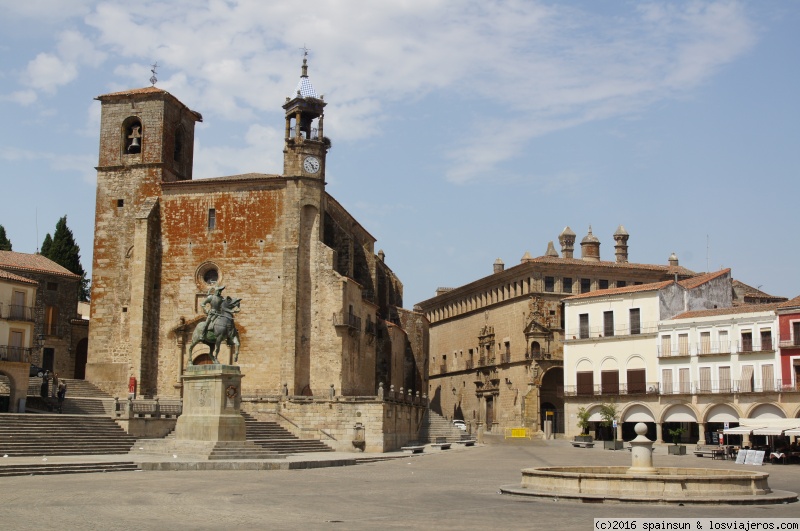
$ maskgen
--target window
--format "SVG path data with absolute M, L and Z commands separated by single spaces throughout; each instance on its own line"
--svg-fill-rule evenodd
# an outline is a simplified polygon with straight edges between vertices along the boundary
M 619 394 L 619 373 L 616 369 L 611 371 L 601 371 L 601 388 L 602 394 L 610 394 L 614 395 Z
M 589 371 L 584 372 L 577 372 L 576 377 L 577 386 L 576 387 L 576 395 L 594 395 L 593 372 Z
M 762 329 L 760 333 L 761 339 L 761 351 L 769 351 L 773 350 L 772 342 L 771 329 Z
M 124 206 L 124 199 L 117 199 L 117 201 L 116 203 L 118 208 L 123 208 Z
M 614 336 L 614 324 L 613 311 L 605 311 L 604 314 L 604 336 L 609 337 Z
M 711 354 L 710 332 L 700 332 L 700 349 L 699 354 Z
M 752 352 L 753 348 L 752 339 L 752 332 L 742 332 L 741 336 L 742 346 L 741 352 Z
M 627 387 L 628 393 L 639 394 L 647 393 L 646 374 L 646 369 L 629 369 L 627 372 Z
M 685 394 L 689 394 L 691 391 L 691 384 L 689 376 L 689 368 L 679 368 L 679 392 Z
M 216 226 L 216 209 L 212 208 L 208 210 L 208 230 L 214 230 Z
M 684 356 L 689 355 L 689 348 L 688 333 L 684 334 L 678 334 L 678 341 L 679 355 Z
M 627 282 L 623 280 L 618 280 L 616 284 L 617 288 L 627 287 Z
M 674 390 L 673 385 L 673 369 L 662 369 L 661 394 L 673 394 Z
M 141 153 L 142 145 L 142 128 L 141 121 L 136 117 L 131 117 L 126 120 L 123 129 L 124 138 L 123 138 L 124 154 L 136 154 Z
M 720 366 L 718 370 L 719 372 L 719 392 L 724 393 L 731 393 L 731 368 L 728 366 Z
M 609 281 L 604 279 L 600 279 L 598 282 L 598 288 L 601 289 L 608 289 L 609 287 Z
M 730 343 L 728 339 L 728 331 L 721 331 L 718 333 L 719 345 L 719 353 L 730 353 Z
M 629 310 L 630 324 L 630 334 L 637 335 L 641 333 L 640 310 L 639 308 L 633 308 Z
M 701 367 L 699 370 L 699 377 L 700 375 L 699 384 L 699 392 L 706 393 L 711 391 L 711 367 Z
M 671 348 L 671 336 L 661 336 L 661 356 L 664 357 L 672 356 L 673 354 Z
M 588 314 L 579 314 L 579 335 L 580 339 L 589 339 L 589 318 Z
M 571 278 L 563 278 L 562 281 L 562 291 L 566 293 L 572 293 L 573 289 L 573 279 Z M 796 337 L 800 335 L 800 333 L 798 333 Z
M 48 291 L 57 291 L 58 289 L 58 283 L 54 282 L 47 282 L 47 284 L 46 286 Z
M 765 392 L 771 392 L 775 390 L 774 381 L 774 368 L 772 364 L 766 364 L 761 366 L 762 372 L 762 390 Z
M 590 279 L 582 278 L 580 281 L 580 285 L 581 293 L 587 293 L 591 291 L 591 283 Z
M 795 345 L 800 345 L 800 322 L 793 322 L 792 325 L 792 344 Z
M 44 335 L 57 335 L 58 307 L 54 306 L 47 306 L 45 312 Z
M 554 277 L 550 276 L 546 276 L 545 279 L 545 292 L 554 292 Z

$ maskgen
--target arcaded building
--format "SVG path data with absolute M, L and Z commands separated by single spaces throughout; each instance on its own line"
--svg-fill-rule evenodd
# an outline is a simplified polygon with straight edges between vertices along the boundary
M 304 428 L 308 418 L 320 419 L 317 429 L 345 430 L 323 422 L 338 413 L 340 424 L 359 418 L 370 446 L 370 429 L 403 431 L 409 428 L 389 427 L 380 403 L 348 410 L 314 401 L 336 401 L 349 397 L 375 397 L 393 386 L 416 395 L 424 392 L 427 324 L 423 316 L 402 309 L 403 286 L 374 246 L 375 238 L 326 190 L 325 176 L 330 140 L 323 134 L 325 100 L 314 91 L 304 58 L 298 89 L 285 101 L 284 169 L 280 175 L 258 173 L 193 180 L 194 125 L 203 118 L 171 94 L 154 86 L 98 96 L 102 108 L 97 185 L 91 320 L 86 378 L 116 396 L 127 396 L 130 382 L 140 396 L 181 397 L 183 372 L 190 360 L 189 347 L 194 328 L 206 318 L 201 306 L 211 287 L 225 286 L 223 294 L 242 299 L 236 322 L 242 344 L 238 362 L 244 375 L 241 393 L 248 405 L 302 396 L 303 412 L 285 405 L 282 415 Z M 191 362 L 208 363 L 207 347 L 196 346 Z M 406 410 L 390 414 L 393 422 L 417 423 Z M 222 346 L 221 362 L 231 363 L 229 348 Z
M 577 294 L 676 279 L 683 280 L 696 274 L 680 265 L 673 254 L 664 265 L 631 263 L 628 259 L 628 232 L 621 225 L 614 234 L 615 260 L 601 260 L 599 240 L 590 229 L 581 242 L 580 259 L 574 256 L 576 234 L 567 226 L 559 236 L 561 255 L 550 241 L 545 255 L 534 258 L 526 252 L 518 265 L 506 269 L 500 258 L 495 262 L 493 274 L 457 288 L 439 288 L 436 296 L 417 305 L 430 322 L 429 376 L 428 389 L 432 409 L 450 418 L 461 418 L 488 431 L 501 432 L 504 428 L 527 427 L 540 433 L 546 420 L 551 420 L 555 433 L 565 432 L 563 348 L 566 332 L 562 299 Z

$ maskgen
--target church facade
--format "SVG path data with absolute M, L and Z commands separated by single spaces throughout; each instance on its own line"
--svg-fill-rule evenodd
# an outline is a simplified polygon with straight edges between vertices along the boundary
M 323 135 L 325 100 L 314 91 L 304 62 L 296 93 L 285 101 L 284 169 L 281 175 L 255 173 L 198 180 L 192 179 L 195 124 L 203 119 L 168 92 L 154 86 L 98 96 L 102 110 L 97 185 L 91 319 L 86 378 L 115 396 L 127 396 L 130 390 L 144 396 L 181 397 L 182 375 L 187 363 L 208 363 L 207 347 L 199 345 L 190 353 L 192 333 L 206 318 L 202 304 L 211 289 L 225 287 L 221 294 L 243 299 L 235 320 L 242 346 L 237 362 L 245 376 L 242 385 L 243 408 L 267 414 L 283 408 L 281 415 L 304 429 L 313 417 L 313 429 L 338 431 L 346 439 L 358 428 L 374 435 L 372 449 L 383 449 L 412 436 L 424 401 L 427 323 L 422 315 L 402 309 L 403 285 L 387 265 L 383 251 L 375 251 L 375 238 L 324 188 L 329 140 Z M 404 410 L 387 412 L 386 399 L 398 398 Z M 380 433 L 402 433 L 395 442 L 378 441 Z M 223 345 L 219 361 L 231 364 L 231 352 Z M 326 410 L 337 411 L 337 427 L 326 421 Z M 403 396 L 389 394 L 391 388 L 404 390 Z M 359 400 L 368 404 L 372 406 L 352 406 Z

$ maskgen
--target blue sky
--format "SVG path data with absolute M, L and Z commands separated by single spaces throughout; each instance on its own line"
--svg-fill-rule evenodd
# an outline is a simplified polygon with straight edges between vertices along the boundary
M 328 190 L 373 234 L 405 286 L 405 307 L 433 296 L 437 286 L 458 286 L 490 274 L 496 257 L 513 267 L 527 251 L 539 257 L 567 224 L 582 238 L 590 225 L 602 243 L 602 259 L 614 260 L 612 233 L 620 223 L 630 232 L 630 261 L 665 264 L 673 251 L 683 265 L 698 272 L 731 266 L 735 278 L 771 293 L 791 297 L 800 294 L 798 223 L 800 148 L 800 3 L 791 1 L 647 2 L 601 1 L 545 2 L 522 0 L 468 2 L 455 0 L 261 2 L 256 0 L 98 2 L 86 0 L 4 1 L 0 30 L 0 176 L 4 199 L 0 219 L 17 252 L 33 252 L 64 213 L 81 247 L 84 268 L 90 270 L 99 121 L 98 94 L 149 85 L 150 64 L 158 61 L 158 84 L 205 117 L 196 132 L 195 179 L 247 172 L 282 172 L 282 104 L 298 82 L 303 46 L 308 46 L 310 79 L 328 103 L 325 127 L 334 144 L 327 161 Z

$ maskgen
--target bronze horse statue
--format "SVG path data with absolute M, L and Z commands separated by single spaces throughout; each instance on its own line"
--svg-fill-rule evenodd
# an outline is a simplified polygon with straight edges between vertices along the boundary
M 189 350 L 189 360 L 188 365 L 193 365 L 192 350 L 200 342 L 210 347 L 209 355 L 213 364 L 219 364 L 218 358 L 220 347 L 223 341 L 229 346 L 234 348 L 234 362 L 238 362 L 240 343 L 237 331 L 235 327 L 233 314 L 239 311 L 240 298 L 233 300 L 229 296 L 220 304 L 220 311 L 215 314 L 203 338 L 203 332 L 207 324 L 203 321 L 199 322 L 193 331 L 191 344 Z

